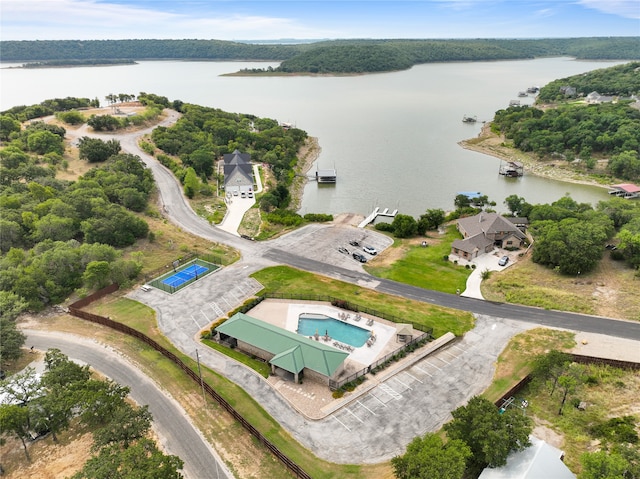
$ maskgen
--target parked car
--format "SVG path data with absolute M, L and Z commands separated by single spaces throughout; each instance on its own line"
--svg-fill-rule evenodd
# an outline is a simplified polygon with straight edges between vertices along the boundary
M 247 194 L 248 198 L 253 198 L 253 196 L 254 196 L 252 191 L 249 191 Z
M 338 250 L 341 253 L 348 255 L 350 254 L 348 250 L 347 249 L 343 247 L 339 247 Z
M 371 246 L 367 246 L 369 245 L 363 247 L 363 250 L 367 253 L 371 255 L 377 255 L 377 250 Z
M 508 256 L 504 256 L 498 261 L 498 265 L 501 266 L 506 266 L 509 261 L 509 257 Z
M 351 240 L 350 242 L 349 240 L 349 244 L 353 246 L 357 247 L 359 246 L 359 242 L 355 240 Z
M 238 190 L 234 190 L 233 192 L 233 196 L 238 196 Z
M 352 253 L 352 257 L 356 260 L 362 263 L 366 263 L 367 261 L 367 259 L 361 254 L 357 252 L 353 252 L 355 253 Z
M 240 198 L 246 198 L 246 192 L 244 191 L 242 191 L 240 196 L 242 197 Z

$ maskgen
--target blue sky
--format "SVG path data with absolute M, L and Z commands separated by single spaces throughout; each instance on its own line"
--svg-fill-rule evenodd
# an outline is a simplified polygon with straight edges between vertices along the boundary
M 640 36 L 640 0 L 414 0 L 406 1 L 372 0 L 362 1 L 340 0 L 332 1 L 292 0 L 286 1 L 180 0 L 1 0 L 0 5 L 0 40 L 178 38 L 235 40 L 263 40 L 287 38 L 309 39 L 336 38 L 521 38 L 599 36 Z

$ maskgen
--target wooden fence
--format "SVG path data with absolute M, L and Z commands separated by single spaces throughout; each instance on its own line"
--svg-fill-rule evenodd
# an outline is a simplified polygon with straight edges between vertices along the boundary
M 195 370 L 188 366 L 177 356 L 144 334 L 128 326 L 105 317 L 80 310 L 80 306 L 85 306 L 98 299 L 117 290 L 118 285 L 112 285 L 69 306 L 69 313 L 74 316 L 91 322 L 105 326 L 138 339 L 151 347 L 170 360 L 180 368 L 195 382 L 200 386 L 201 378 Z M 252 425 L 207 383 L 203 381 L 202 386 L 207 394 L 219 404 L 293 473 L 296 478 L 311 479 L 311 476 L 292 460 L 283 453 L 259 431 Z
M 640 370 L 640 363 L 636 362 L 624 361 L 619 360 L 574 354 L 569 354 L 573 362 L 584 364 L 596 364 L 607 365 L 621 369 Z M 508 399 L 517 396 L 533 379 L 531 373 L 522 379 L 494 403 L 496 406 L 501 407 Z

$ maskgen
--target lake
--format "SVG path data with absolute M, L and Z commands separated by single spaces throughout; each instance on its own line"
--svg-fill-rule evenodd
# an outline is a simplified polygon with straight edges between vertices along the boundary
M 416 217 L 429 208 L 453 209 L 453 199 L 458 191 L 479 191 L 498 203 L 499 210 L 506 195 L 517 194 L 531 203 L 549 203 L 568 193 L 577 201 L 594 203 L 609 196 L 604 189 L 549 180 L 526 174 L 520 179 L 508 179 L 498 175 L 499 159 L 463 149 L 457 143 L 461 140 L 477 136 L 483 121 L 492 119 L 495 111 L 507 107 L 511 100 L 519 99 L 523 105 L 532 103 L 533 97 L 518 98 L 518 93 L 530 86 L 542 86 L 552 80 L 625 62 L 581 61 L 560 57 L 530 60 L 425 64 L 400 72 L 338 77 L 232 77 L 220 75 L 244 68 L 274 66 L 278 63 L 150 61 L 124 66 L 35 69 L 7 69 L 5 63 L 0 71 L 0 109 L 37 103 L 50 98 L 72 96 L 104 99 L 107 94 L 147 92 L 232 112 L 247 113 L 291 123 L 318 138 L 322 152 L 314 169 L 336 168 L 338 179 L 336 185 L 321 185 L 311 182 L 306 186 L 300 213 L 319 212 L 334 213 L 351 212 L 366 215 L 375 207 L 395 209 Z M 464 115 L 477 116 L 476 124 L 462 123 Z

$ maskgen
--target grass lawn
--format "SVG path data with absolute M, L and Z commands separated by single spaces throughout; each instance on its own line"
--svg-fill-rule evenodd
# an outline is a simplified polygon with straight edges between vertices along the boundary
M 551 269 L 535 263 L 530 259 L 530 255 L 520 257 L 514 265 L 500 272 L 492 272 L 490 278 L 482 282 L 482 294 L 488 300 L 528 305 L 548 309 L 567 311 L 633 320 L 640 320 L 640 300 L 638 279 L 634 277 L 635 271 L 619 261 L 614 261 L 606 253 L 594 270 L 579 277 L 562 275 Z
M 392 248 L 400 250 L 393 256 L 398 256 L 391 263 L 376 267 L 376 261 L 364 268 L 372 275 L 427 289 L 451 293 L 455 293 L 457 289 L 464 291 L 467 279 L 471 272 L 471 270 L 443 259 L 451 250 L 451 242 L 461 237 L 454 226 L 449 226 L 444 235 L 428 240 L 429 247 L 421 247 L 421 241 L 396 240 Z
M 575 346 L 574 333 L 567 331 L 556 330 L 540 328 L 536 328 L 517 335 L 509 342 L 497 360 L 496 371 L 492 384 L 482 395 L 488 399 L 494 402 L 531 372 L 533 359 L 538 355 L 550 350 L 568 351 Z
M 262 292 L 281 292 L 290 294 L 313 295 L 329 295 L 352 302 L 357 303 L 433 328 L 434 336 L 438 337 L 447 332 L 451 332 L 458 336 L 471 329 L 475 323 L 473 317 L 470 313 L 388 295 L 347 283 L 284 266 L 276 266 L 256 272 L 252 276 L 266 287 Z

